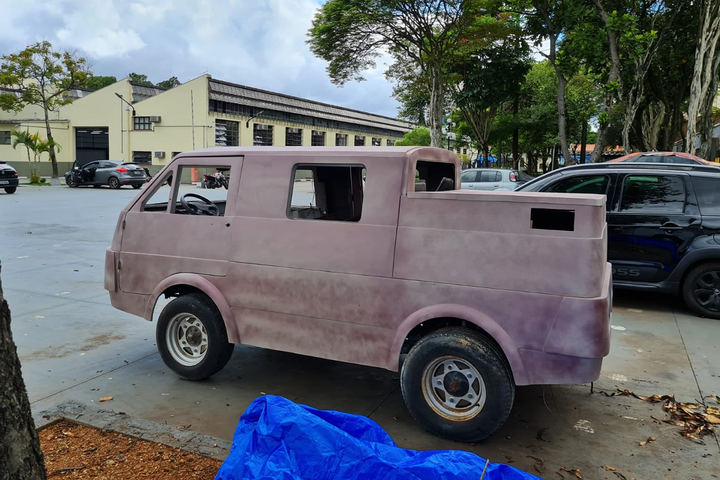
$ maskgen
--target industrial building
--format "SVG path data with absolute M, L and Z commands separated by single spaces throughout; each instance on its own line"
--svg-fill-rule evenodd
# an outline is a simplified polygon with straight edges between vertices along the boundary
M 126 78 L 97 91 L 74 90 L 69 94 L 73 102 L 49 113 L 53 137 L 61 147 L 57 155 L 61 176 L 76 160 L 81 164 L 100 159 L 131 161 L 147 166 L 153 174 L 166 164 L 179 152 L 210 147 L 239 146 L 391 146 L 413 127 L 410 123 L 396 119 L 213 79 L 210 75 L 204 75 L 171 89 L 166 89 L 132 83 Z M 0 159 L 11 163 L 23 177 L 29 175 L 30 167 L 24 147 L 11 148 L 11 130 L 27 129 L 45 138 L 44 112 L 36 107 L 28 107 L 17 113 L 0 111 Z M 50 176 L 51 164 L 45 154 L 41 166 L 41 175 Z

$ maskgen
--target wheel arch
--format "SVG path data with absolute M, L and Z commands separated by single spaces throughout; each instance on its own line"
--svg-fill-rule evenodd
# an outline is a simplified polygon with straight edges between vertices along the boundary
M 420 331 L 421 335 L 417 340 L 437 329 L 447 326 L 462 326 L 477 331 L 496 343 L 509 365 L 516 384 L 527 384 L 527 373 L 515 343 L 505 330 L 495 321 L 483 313 L 475 309 L 461 305 L 453 304 L 440 304 L 423 308 L 411 314 L 401 323 L 396 332 L 387 361 L 388 369 L 395 371 L 399 369 L 401 356 L 404 348 L 408 348 L 408 342 L 414 344 L 411 333 Z M 430 323 L 428 329 L 423 326 Z
M 160 296 L 164 295 L 168 297 L 177 296 L 193 293 L 201 293 L 205 295 L 213 302 L 220 312 L 227 331 L 228 339 L 230 343 L 240 343 L 239 334 L 237 326 L 233 312 L 223 295 L 218 288 L 207 279 L 200 275 L 194 274 L 177 274 L 166 278 L 155 287 L 145 307 L 144 318 L 149 321 L 152 321 L 155 307 Z

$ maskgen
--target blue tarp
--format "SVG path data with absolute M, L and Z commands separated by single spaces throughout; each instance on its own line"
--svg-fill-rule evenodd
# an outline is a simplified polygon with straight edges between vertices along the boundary
M 262 396 L 255 400 L 241 417 L 233 439 L 232 450 L 216 476 L 216 480 L 251 480 L 255 479 L 308 480 L 326 480 L 375 479 L 380 480 L 429 479 L 457 480 L 479 479 L 487 461 L 472 453 L 452 450 L 420 452 L 397 447 L 388 434 L 373 421 L 366 417 L 333 411 L 323 411 L 296 404 L 282 397 Z M 483 480 L 540 480 L 534 476 L 506 465 L 489 463 Z

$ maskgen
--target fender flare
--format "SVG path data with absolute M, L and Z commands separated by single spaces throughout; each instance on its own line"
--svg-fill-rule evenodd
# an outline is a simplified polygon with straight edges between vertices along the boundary
M 215 304 L 220 312 L 224 322 L 230 343 L 240 343 L 238 327 L 232 310 L 222 294 L 218 288 L 206 278 L 197 274 L 191 274 L 184 273 L 172 275 L 166 278 L 156 286 L 147 302 L 145 309 L 144 318 L 149 321 L 152 321 L 153 312 L 158 298 L 166 289 L 173 286 L 184 285 L 195 287 L 201 291 L 211 299 Z
M 387 361 L 387 368 L 393 371 L 399 370 L 399 359 L 402 346 L 409 332 L 418 325 L 431 319 L 447 317 L 457 318 L 472 323 L 485 331 L 499 345 L 508 361 L 516 384 L 522 385 L 527 383 L 527 372 L 513 340 L 500 325 L 482 312 L 466 306 L 454 304 L 439 304 L 420 309 L 407 317 L 398 327 L 392 343 Z

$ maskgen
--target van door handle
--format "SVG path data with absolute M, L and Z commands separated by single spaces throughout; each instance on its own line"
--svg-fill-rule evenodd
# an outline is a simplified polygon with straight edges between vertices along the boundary
M 673 230 L 681 230 L 683 227 L 677 225 L 677 224 L 670 222 L 665 222 L 661 227 L 662 230 L 672 231 Z

